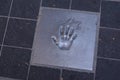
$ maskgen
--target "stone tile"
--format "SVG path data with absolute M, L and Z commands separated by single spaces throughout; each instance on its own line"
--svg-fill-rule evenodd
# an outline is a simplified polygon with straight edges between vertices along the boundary
M 11 2 L 13 0 L 0 0 L 0 15 L 7 16 L 8 16 L 10 8 Z
M 119 77 L 120 71 L 120 61 L 115 61 L 104 59 L 98 59 L 97 66 L 96 75 L 96 79 L 94 80 L 120 80 L 120 75 Z
M 40 1 L 42 0 L 14 0 L 11 13 L 11 16 L 14 17 L 28 18 L 33 19 L 37 19 L 40 6 Z
M 31 66 L 29 75 L 29 79 L 27 80 L 59 80 L 60 78 L 60 70 L 56 69 L 47 68 L 43 67 Z
M 102 27 L 115 28 L 120 29 L 120 25 L 119 27 L 120 23 L 120 17 L 119 19 L 120 15 L 120 2 L 108 1 L 104 1 L 102 2 L 101 13 L 101 25 L 100 23 L 101 27 L 104 26 Z
M 83 72 L 79 72 L 73 71 L 63 70 L 63 75 L 62 73 L 63 79 L 64 80 L 93 80 L 94 76 L 94 74 L 92 73 Z
M 42 2 L 42 6 L 47 7 L 52 7 L 59 8 L 63 8 L 68 9 L 69 8 L 70 0 L 43 0 Z
M 3 38 L 5 31 L 7 20 L 7 18 L 1 17 L 0 18 L 0 44 L 2 44 L 3 40 Z
M 8 45 L 15 46 L 28 48 L 32 48 L 33 38 L 34 38 L 34 34 L 36 26 L 36 21 L 24 20 L 14 19 L 10 19 L 8 26 L 8 27 L 5 39 L 5 43 L 3 44 Z
M 22 49 L 7 47 L 3 47 L 2 52 L 2 54 L 0 60 L 0 76 L 5 77 L 13 78 L 18 79 L 26 80 L 28 69 L 30 59 L 31 55 L 31 51 L 30 50 Z
M 100 4 L 101 0 L 72 0 L 72 4 L 71 8 L 77 10 L 90 11 L 95 12 L 99 12 L 100 10 Z
M 120 53 L 119 55 L 120 51 L 120 30 L 105 29 L 103 28 L 104 29 L 100 29 L 99 40 L 98 52 L 98 56 L 103 57 L 109 58 L 120 59 Z

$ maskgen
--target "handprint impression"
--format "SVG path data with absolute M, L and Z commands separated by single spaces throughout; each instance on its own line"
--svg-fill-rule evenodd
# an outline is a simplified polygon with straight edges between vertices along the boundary
M 75 32 L 77 28 L 80 24 L 80 22 L 76 22 L 72 19 L 70 19 L 64 24 L 66 25 L 62 25 L 59 27 L 59 31 L 58 35 L 59 33 L 58 38 L 55 36 L 51 36 L 51 38 L 53 42 L 54 44 L 55 42 L 55 44 L 59 49 L 64 50 L 69 50 L 72 45 L 73 41 L 77 38 L 77 34 Z

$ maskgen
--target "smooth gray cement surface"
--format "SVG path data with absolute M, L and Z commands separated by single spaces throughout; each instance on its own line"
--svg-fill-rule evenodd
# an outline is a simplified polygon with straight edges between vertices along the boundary
M 42 8 L 40 14 L 40 16 L 36 31 L 33 46 L 32 58 L 31 63 L 33 65 L 41 65 L 57 67 L 68 68 L 73 69 L 77 69 L 84 70 L 93 71 L 94 62 L 96 41 L 97 31 L 99 23 L 99 15 L 96 13 L 91 13 L 76 11 L 53 9 L 46 8 Z M 69 18 L 73 18 L 78 21 L 82 21 L 81 22 L 80 28 L 77 31 L 77 37 L 74 41 L 72 45 L 70 50 L 61 50 L 57 47 L 53 43 L 51 39 L 51 36 L 58 36 L 58 34 L 59 26 L 63 23 Z

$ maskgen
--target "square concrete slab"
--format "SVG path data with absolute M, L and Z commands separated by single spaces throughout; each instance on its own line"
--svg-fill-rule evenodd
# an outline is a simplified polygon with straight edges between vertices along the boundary
M 67 10 L 57 9 L 46 8 L 42 8 L 40 14 L 40 16 L 37 27 L 34 41 L 31 64 L 34 65 L 40 65 L 57 67 L 73 69 L 77 69 L 84 70 L 93 71 L 95 55 L 96 54 L 95 51 L 97 31 L 99 23 L 99 14 L 95 13 L 88 13 L 84 12 Z M 70 49 L 71 50 L 61 50 L 54 44 L 53 43 L 51 39 L 51 36 L 55 35 L 56 37 L 58 34 L 59 26 L 63 23 L 69 18 L 73 18 L 76 20 L 81 22 L 80 29 L 78 29 L 77 35 L 78 35 L 76 39 L 74 41 Z

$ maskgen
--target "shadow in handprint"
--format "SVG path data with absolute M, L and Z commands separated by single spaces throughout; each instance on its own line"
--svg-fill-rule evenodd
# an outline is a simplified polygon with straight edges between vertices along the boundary
M 79 27 L 81 23 L 82 22 L 76 21 L 75 20 L 70 18 L 71 19 L 69 19 L 62 25 L 60 25 L 58 35 L 58 37 L 54 36 L 51 36 L 51 38 L 53 42 L 59 49 L 64 50 L 69 50 L 71 47 L 73 43 L 73 42 L 77 37 L 77 33 L 74 31 L 78 30 L 76 29 L 79 28 Z

